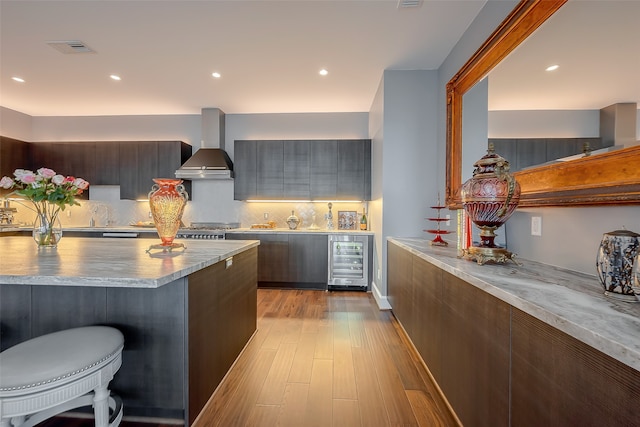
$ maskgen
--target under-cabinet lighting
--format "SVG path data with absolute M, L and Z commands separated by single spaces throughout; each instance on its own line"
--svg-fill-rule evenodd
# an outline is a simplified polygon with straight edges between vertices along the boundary
M 109 76 L 111 77 L 110 78 L 114 80 L 119 81 L 121 80 L 121 77 L 117 75 L 113 74 Z
M 559 65 L 555 64 L 550 66 L 545 69 L 547 71 L 554 71 L 558 69 L 559 67 Z
M 25 80 L 19 77 L 15 76 L 16 77 L 12 77 L 13 80 L 20 83 L 24 83 L 25 81 Z
M 250 199 L 244 201 L 254 203 L 329 203 L 327 202 L 336 203 L 362 203 L 362 200 L 298 200 L 300 199 L 292 200 L 285 200 L 281 199 L 271 200 L 254 200 Z

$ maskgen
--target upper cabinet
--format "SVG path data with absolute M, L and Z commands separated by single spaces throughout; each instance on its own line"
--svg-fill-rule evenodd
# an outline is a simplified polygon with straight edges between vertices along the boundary
M 13 172 L 17 169 L 29 169 L 29 144 L 25 142 L 6 137 L 0 137 L 0 177 L 7 176 L 13 178 Z M 5 196 L 14 190 L 5 190 L 0 188 L 0 196 Z
M 42 167 L 47 167 L 63 175 L 69 175 L 82 178 L 90 182 L 89 193 L 92 185 L 120 185 L 120 199 L 146 199 L 154 183 L 152 178 L 174 178 L 176 170 L 191 156 L 192 146 L 180 141 L 135 141 L 119 142 L 113 141 L 83 142 L 49 142 L 27 143 L 2 137 L 0 161 L 3 175 L 11 175 L 16 168 L 25 168 L 35 170 Z M 184 184 L 188 194 L 191 195 L 191 182 L 186 180 Z M 84 192 L 79 198 L 88 198 L 88 192 Z
M 241 200 L 369 200 L 371 192 L 371 141 L 363 139 L 355 140 L 236 140 L 234 146 L 235 166 L 234 199 Z
M 119 142 L 119 172 L 120 198 L 134 200 L 147 199 L 153 185 L 153 178 L 175 178 L 175 171 L 191 156 L 191 148 L 188 144 L 178 141 L 142 141 L 138 142 Z M 191 199 L 191 181 L 184 181 L 185 188 Z

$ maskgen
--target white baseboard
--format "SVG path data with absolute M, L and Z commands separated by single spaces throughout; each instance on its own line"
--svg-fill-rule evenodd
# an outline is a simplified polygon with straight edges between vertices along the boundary
M 392 308 L 386 296 L 381 295 L 381 294 L 375 282 L 374 280 L 372 283 L 372 293 L 375 300 L 380 310 L 389 310 Z

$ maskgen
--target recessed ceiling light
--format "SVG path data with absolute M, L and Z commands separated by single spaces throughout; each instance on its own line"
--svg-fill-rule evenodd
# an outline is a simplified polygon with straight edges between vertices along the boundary
M 553 65 L 552 65 L 546 68 L 546 71 L 553 71 L 558 69 L 559 67 L 560 66 L 555 64 Z
M 121 80 L 121 77 L 117 75 L 113 74 L 109 76 L 111 77 L 110 78 L 114 80 L 119 81 Z
M 221 76 L 221 74 L 217 72 L 213 72 L 212 75 L 215 78 L 220 78 Z
M 25 80 L 19 77 L 15 76 L 16 77 L 12 77 L 13 80 L 17 82 L 24 83 L 25 81 Z
M 324 76 L 328 75 L 328 71 L 325 69 L 321 69 L 319 72 L 320 75 Z

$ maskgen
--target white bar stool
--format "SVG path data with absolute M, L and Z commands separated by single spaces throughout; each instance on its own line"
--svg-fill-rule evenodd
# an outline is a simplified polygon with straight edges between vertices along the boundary
M 30 427 L 57 414 L 79 407 L 93 405 L 96 427 L 117 427 L 122 419 L 122 402 L 117 396 L 111 396 L 107 386 L 121 365 L 124 340 L 122 333 L 115 328 L 103 326 L 90 326 L 60 331 L 34 338 L 16 345 L 0 353 L 0 427 L 9 427 L 13 426 Z

